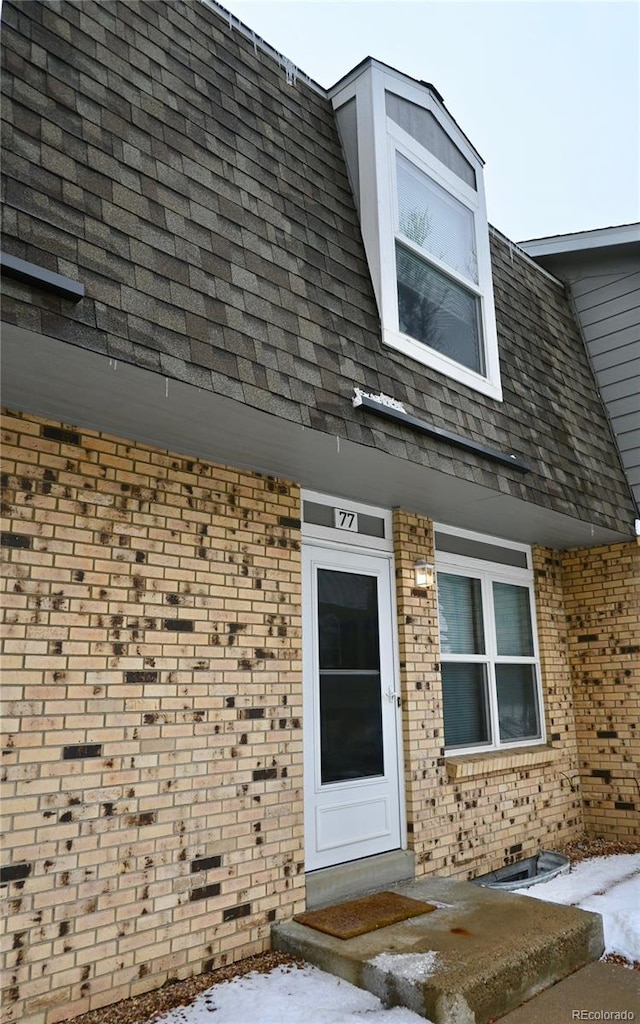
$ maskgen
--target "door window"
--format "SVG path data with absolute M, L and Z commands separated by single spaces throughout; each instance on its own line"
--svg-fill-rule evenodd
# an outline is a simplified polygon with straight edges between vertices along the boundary
M 384 775 L 382 724 L 377 578 L 370 576 L 318 568 L 318 630 L 320 709 L 321 783 L 325 784 Z

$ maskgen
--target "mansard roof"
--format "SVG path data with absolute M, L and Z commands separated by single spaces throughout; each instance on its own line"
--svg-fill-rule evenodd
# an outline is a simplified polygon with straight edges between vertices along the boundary
M 205 3 L 40 3 L 5 0 L 3 10 L 5 232 L 3 248 L 14 256 L 83 283 L 86 297 L 74 304 L 21 282 L 5 281 L 2 319 L 35 337 L 53 339 L 224 398 L 306 430 L 309 444 L 317 432 L 365 447 L 432 474 L 423 480 L 473 485 L 477 493 L 513 499 L 512 509 L 538 516 L 545 510 L 568 522 L 588 524 L 602 540 L 627 537 L 634 516 L 629 491 L 564 287 L 497 231 L 491 232 L 492 259 L 504 402 L 490 400 L 382 346 L 378 313 L 331 103 L 319 89 Z M 526 475 L 439 440 L 427 441 L 406 426 L 352 406 L 353 387 L 394 396 L 414 416 L 473 441 L 520 456 L 531 468 Z M 31 383 L 8 389 L 6 400 L 22 401 L 30 386 L 37 406 L 49 412 L 33 366 Z M 283 471 L 261 454 L 254 468 Z M 72 388 L 65 392 L 69 421 L 73 421 Z M 584 534 L 567 531 L 568 544 Z M 398 484 L 398 500 L 408 499 Z

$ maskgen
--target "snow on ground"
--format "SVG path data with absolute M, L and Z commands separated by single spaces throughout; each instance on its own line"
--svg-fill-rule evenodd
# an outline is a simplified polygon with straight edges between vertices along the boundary
M 279 967 L 267 975 L 254 973 L 216 985 L 199 995 L 190 1006 L 175 1009 L 158 1020 L 159 1024 L 289 1024 L 430 1024 L 406 1008 L 384 1009 L 376 997 L 312 966 L 301 968 Z M 585 860 L 574 865 L 569 873 L 527 889 L 519 890 L 520 894 L 595 911 L 603 915 L 606 952 L 619 954 L 631 960 L 640 960 L 640 854 L 623 854 Z
M 267 975 L 254 973 L 216 985 L 202 994 L 189 1006 L 175 1009 L 160 1019 L 156 1024 L 260 1024 L 382 1024 L 430 1024 L 425 1019 L 405 1008 L 384 1009 L 377 997 L 314 967 L 308 966 L 302 968 L 279 967 Z
M 640 854 L 622 854 L 607 857 L 585 860 L 573 865 L 570 872 L 526 889 L 516 890 L 520 894 L 552 902 L 575 906 L 585 910 L 594 911 L 603 915 L 605 953 L 618 954 L 630 960 L 640 961 Z

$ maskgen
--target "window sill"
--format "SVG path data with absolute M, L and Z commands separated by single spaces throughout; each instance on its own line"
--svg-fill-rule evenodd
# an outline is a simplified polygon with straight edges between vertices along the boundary
M 465 779 L 537 767 L 554 762 L 559 757 L 559 751 L 547 745 L 513 748 L 483 753 L 447 757 L 446 762 L 448 779 L 457 781 Z

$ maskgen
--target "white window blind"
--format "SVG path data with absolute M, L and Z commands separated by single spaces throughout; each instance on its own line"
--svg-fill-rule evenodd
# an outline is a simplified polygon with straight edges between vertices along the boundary
M 416 168 L 398 152 L 396 160 L 399 232 L 427 254 L 437 259 L 471 282 L 478 284 L 478 267 L 476 250 L 474 218 L 471 211 L 439 185 Z
M 401 331 L 425 345 L 476 372 L 482 372 L 483 356 L 479 326 L 478 299 L 461 286 L 428 264 L 414 253 L 397 242 L 396 253 L 399 327 Z
M 441 651 L 454 654 L 483 654 L 485 649 L 484 629 L 480 585 L 480 580 L 451 574 L 439 573 L 438 580 L 440 634 Z
M 480 664 L 456 663 L 442 664 L 444 725 L 447 746 L 456 747 L 466 747 L 489 743 L 490 733 L 485 666 Z
M 533 656 L 534 651 L 528 588 L 499 582 L 493 582 L 493 593 L 497 640 L 497 654 L 505 656 Z

